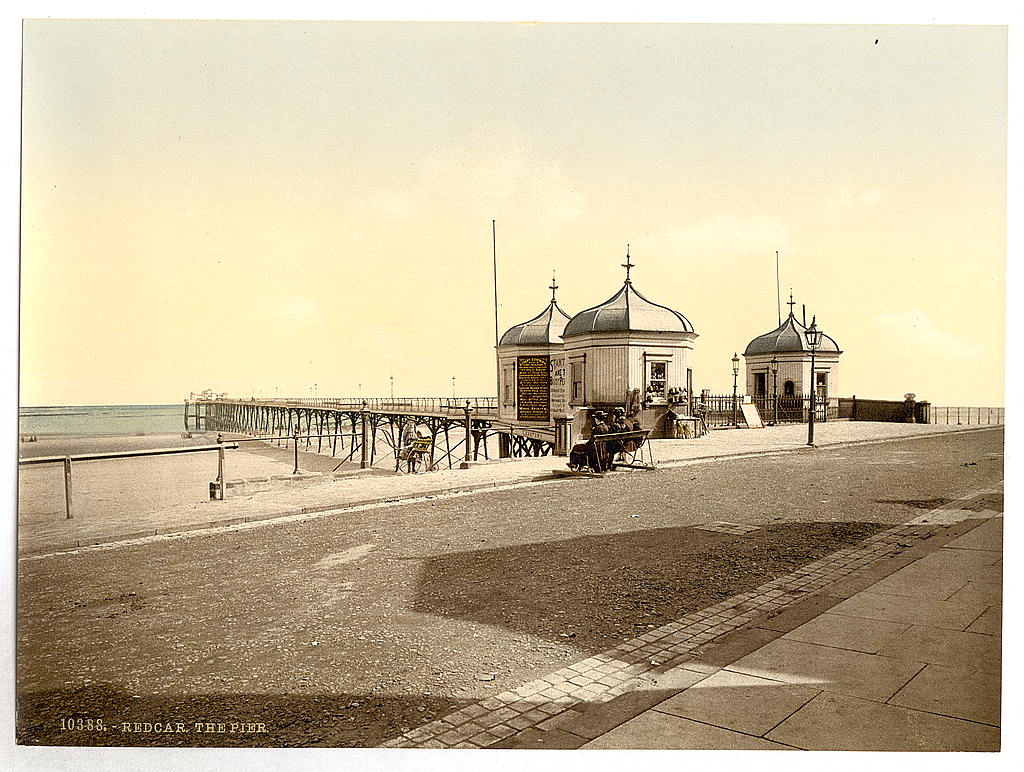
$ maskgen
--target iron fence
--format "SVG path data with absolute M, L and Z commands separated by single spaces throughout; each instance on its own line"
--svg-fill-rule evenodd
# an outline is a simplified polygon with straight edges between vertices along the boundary
M 810 395 L 795 394 L 797 395 L 757 395 L 749 398 L 756 406 L 763 422 L 767 424 L 778 423 L 807 423 L 810 407 Z M 724 395 L 701 394 L 694 399 L 694 411 L 698 414 L 703 413 L 707 427 L 720 427 L 745 424 L 740 405 L 746 397 L 739 395 L 734 398 L 732 394 Z M 819 398 L 815 398 L 815 421 L 835 420 L 838 416 L 838 404 L 836 400 Z
M 797 395 L 755 395 L 752 399 L 758 410 L 764 423 L 807 423 L 811 399 L 809 395 L 795 394 Z M 815 421 L 835 420 L 838 416 L 838 401 L 825 398 L 815 397 Z
M 982 425 L 1003 425 L 1005 421 L 1005 408 L 1001 407 L 944 406 L 936 406 L 932 405 L 930 411 L 930 423 L 944 425 L 963 425 L 967 426 Z

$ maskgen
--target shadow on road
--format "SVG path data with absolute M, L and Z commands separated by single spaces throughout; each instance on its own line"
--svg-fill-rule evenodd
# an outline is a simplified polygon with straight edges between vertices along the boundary
M 790 522 L 767 526 L 742 536 L 707 531 L 689 527 L 669 527 L 443 555 L 425 561 L 411 609 L 420 612 L 496 625 L 597 652 L 674 619 L 760 585 L 834 551 L 856 543 L 886 527 L 875 523 L 847 522 L 838 523 Z
M 18 701 L 17 742 L 24 745 L 198 747 L 372 747 L 409 729 L 464 707 L 466 702 L 436 697 L 410 696 L 372 696 L 345 694 L 178 694 L 137 696 L 107 685 L 24 693 Z M 78 719 L 102 719 L 107 730 L 61 730 L 61 720 L 76 727 Z M 242 731 L 246 725 L 264 724 L 265 731 Z M 188 732 L 166 731 L 168 723 L 173 730 L 181 724 Z M 202 730 L 197 730 L 196 723 L 203 723 Z M 130 731 L 124 731 L 124 724 L 130 725 Z

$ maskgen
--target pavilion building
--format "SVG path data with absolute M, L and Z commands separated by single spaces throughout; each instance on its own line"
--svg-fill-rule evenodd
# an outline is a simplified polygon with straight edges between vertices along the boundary
M 688 405 L 693 383 L 692 355 L 696 333 L 692 324 L 682 313 L 646 299 L 633 285 L 630 275 L 633 266 L 627 248 L 626 276 L 622 287 L 606 301 L 569 317 L 557 305 L 552 284 L 552 299 L 547 308 L 537 316 L 509 329 L 500 339 L 497 351 L 499 374 L 499 422 L 529 436 L 530 429 L 553 428 L 564 422 L 571 422 L 567 429 L 574 436 L 588 433 L 593 411 L 625 408 L 630 421 L 637 421 L 655 437 L 671 435 L 673 429 L 665 421 L 672 406 Z
M 814 353 L 814 373 L 811 372 L 812 358 L 806 335 L 807 325 L 796 319 L 792 309 L 794 304 L 791 296 L 789 314 L 779 327 L 750 341 L 744 351 L 746 393 L 759 403 L 777 394 L 780 398 L 807 397 L 814 388 L 816 402 L 834 408 L 838 403 L 838 384 L 838 362 L 842 352 L 835 340 L 827 334 L 822 334 L 820 345 Z

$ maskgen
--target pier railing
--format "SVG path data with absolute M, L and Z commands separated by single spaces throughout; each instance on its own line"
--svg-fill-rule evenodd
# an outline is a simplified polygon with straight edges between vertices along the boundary
M 216 398 L 206 398 L 198 400 L 206 402 L 245 403 L 272 404 L 284 406 L 307 407 L 331 409 L 360 410 L 365 403 L 367 410 L 378 412 L 411 412 L 427 414 L 457 413 L 465 409 L 467 400 L 476 415 L 491 414 L 498 416 L 497 397 L 324 397 L 304 398 L 282 397 L 232 397 L 221 395 Z
M 945 425 L 963 425 L 967 426 L 984 425 L 1001 425 L 1005 423 L 1005 408 L 1001 407 L 942 406 L 932 406 L 930 410 L 930 423 Z

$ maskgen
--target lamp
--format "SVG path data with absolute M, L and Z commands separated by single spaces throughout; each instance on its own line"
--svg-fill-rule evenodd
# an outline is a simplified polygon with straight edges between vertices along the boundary
M 822 334 L 822 331 L 816 327 L 816 317 L 812 317 L 812 323 L 805 333 L 808 345 L 811 350 L 814 351 L 820 346 Z
M 808 421 L 808 440 L 807 445 L 813 447 L 814 431 L 814 425 L 816 409 L 815 399 L 816 394 L 815 354 L 821 342 L 822 332 L 816 326 L 816 315 L 812 319 L 812 324 L 805 331 L 805 336 L 807 344 L 811 351 L 811 363 L 810 386 L 811 390 L 810 399 L 810 405 Z
M 771 371 L 773 378 L 773 425 L 777 425 L 778 421 L 777 385 L 778 369 L 778 362 L 777 357 L 773 355 L 770 364 Z
M 737 419 L 737 382 L 739 370 L 739 365 L 740 361 L 737 353 L 734 352 L 734 355 L 732 359 L 732 366 L 734 378 L 733 397 L 733 424 L 734 428 L 738 426 Z

